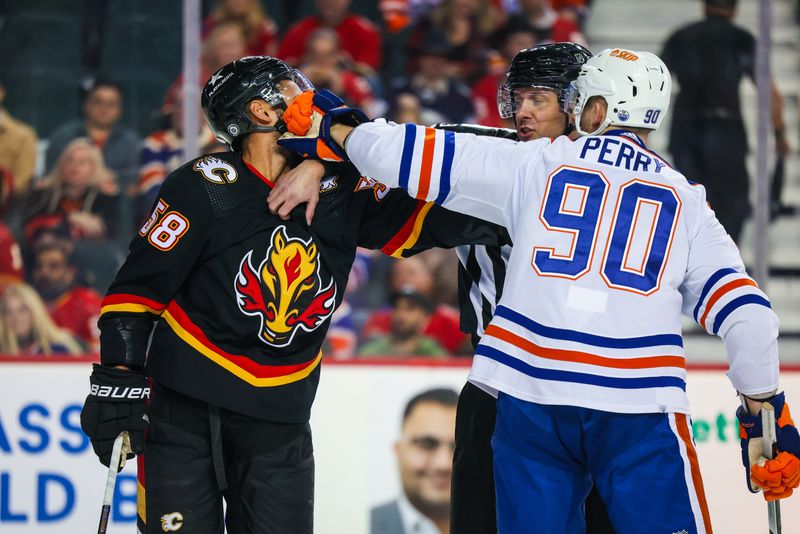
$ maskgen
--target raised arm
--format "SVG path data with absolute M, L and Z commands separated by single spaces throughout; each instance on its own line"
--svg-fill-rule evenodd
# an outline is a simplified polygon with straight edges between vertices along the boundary
M 449 209 L 478 217 L 506 227 L 513 235 L 514 215 L 518 210 L 525 186 L 525 166 L 541 146 L 534 143 L 523 145 L 507 140 L 437 130 L 411 124 L 399 125 L 376 122 L 352 128 L 334 124 L 331 129 L 332 140 L 344 147 L 348 157 L 361 172 L 393 187 L 401 187 L 420 200 L 432 201 Z

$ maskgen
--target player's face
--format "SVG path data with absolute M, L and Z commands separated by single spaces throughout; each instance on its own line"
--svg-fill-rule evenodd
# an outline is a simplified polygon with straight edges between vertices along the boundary
M 32 333 L 33 325 L 33 318 L 32 314 L 22 299 L 12 296 L 8 296 L 5 300 L 0 311 L 3 321 L 7 324 L 10 331 L 18 338 L 24 339 L 29 338 Z
M 548 89 L 536 88 L 514 88 L 515 109 L 519 110 L 515 114 L 517 131 L 521 141 L 528 141 L 545 137 L 553 138 L 563 134 L 566 122 L 565 115 L 561 109 L 556 93 Z
M 276 88 L 284 102 L 286 107 L 290 105 L 296 97 L 302 93 L 302 90 L 297 83 L 291 80 L 285 79 L 275 83 L 274 88 Z M 267 106 L 260 111 L 264 114 L 258 118 L 263 120 L 265 124 L 274 125 L 281 117 L 285 108 L 274 107 L 264 100 L 258 100 Z M 273 100 L 272 95 L 269 100 Z M 255 113 L 252 108 L 251 112 Z
M 405 421 L 401 440 L 396 445 L 396 450 L 403 489 L 409 500 L 422 512 L 429 516 L 449 513 L 452 463 L 453 458 L 456 410 L 454 406 L 447 406 L 434 402 L 421 402 L 414 408 Z

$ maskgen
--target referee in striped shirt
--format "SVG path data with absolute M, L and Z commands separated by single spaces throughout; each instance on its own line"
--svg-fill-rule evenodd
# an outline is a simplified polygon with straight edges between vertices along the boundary
M 513 59 L 507 73 L 505 82 L 498 90 L 498 106 L 501 117 L 514 119 L 516 130 L 465 125 L 436 125 L 441 129 L 507 138 L 524 142 L 545 137 L 554 138 L 564 134 L 576 139 L 577 133 L 563 109 L 563 96 L 571 81 L 575 80 L 582 64 L 592 56 L 583 46 L 571 43 L 556 43 L 538 46 L 520 51 Z M 452 475 L 451 534 L 493 534 L 497 533 L 491 440 L 496 420 L 496 399 L 468 381 L 460 395 L 457 408 L 454 461 Z M 497 246 L 470 245 L 456 248 L 459 261 L 459 304 L 461 315 L 461 329 L 472 336 L 472 343 L 476 346 L 493 315 L 502 293 L 511 245 Z M 613 534 L 614 530 L 608 518 L 604 504 L 594 489 L 586 502 L 587 534 Z M 536 532 L 536 526 L 531 524 L 531 531 Z

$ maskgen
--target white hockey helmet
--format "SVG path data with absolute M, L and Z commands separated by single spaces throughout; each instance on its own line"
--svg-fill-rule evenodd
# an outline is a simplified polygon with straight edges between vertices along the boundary
M 571 83 L 565 102 L 565 111 L 575 114 L 576 129 L 583 135 L 590 135 L 599 133 L 610 126 L 645 128 L 655 130 L 660 126 L 669 107 L 671 92 L 671 77 L 668 69 L 661 59 L 652 53 L 619 49 L 606 49 L 588 60 L 582 67 L 577 79 Z M 586 103 L 592 96 L 602 96 L 608 104 L 606 118 L 597 130 L 590 132 L 583 131 L 580 126 L 580 117 Z

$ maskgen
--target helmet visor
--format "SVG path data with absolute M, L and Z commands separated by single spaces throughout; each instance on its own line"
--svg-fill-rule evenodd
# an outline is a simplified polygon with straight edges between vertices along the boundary
M 561 95 L 559 90 L 553 87 L 545 85 L 530 85 L 510 87 L 508 84 L 503 84 L 498 90 L 498 111 L 500 116 L 507 119 L 512 117 L 521 110 L 527 100 L 533 108 L 539 108 L 552 105 L 554 101 L 552 94 L 554 94 L 557 100 Z
M 262 81 L 257 77 L 254 81 L 255 86 L 263 84 L 264 88 L 260 91 L 260 95 L 267 103 L 276 108 L 285 109 L 295 97 L 307 90 L 314 91 L 314 86 L 301 72 L 294 68 L 290 72 L 279 77 L 268 80 L 269 74 L 265 73 L 261 75 L 268 78 Z
M 513 91 L 507 84 L 503 84 L 498 88 L 497 97 L 497 101 L 498 111 L 501 118 L 507 119 L 512 117 L 514 112 L 513 99 L 512 93 Z
M 578 114 L 581 112 L 582 104 L 580 101 L 580 93 L 578 89 L 576 81 L 572 81 L 565 92 L 563 100 L 563 111 L 568 114 Z

